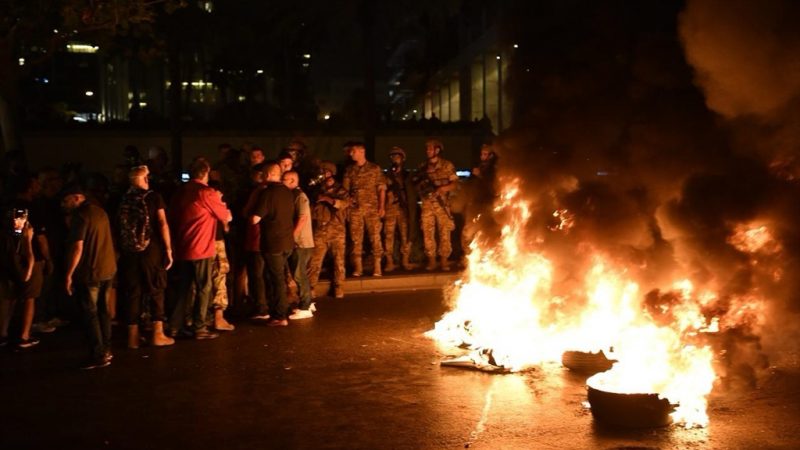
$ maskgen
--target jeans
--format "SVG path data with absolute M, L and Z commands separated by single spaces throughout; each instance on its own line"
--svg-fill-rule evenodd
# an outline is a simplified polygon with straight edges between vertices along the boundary
M 265 272 L 265 263 L 262 254 L 257 252 L 247 252 L 247 268 L 248 288 L 249 296 L 254 299 L 257 307 L 257 314 L 266 314 L 269 312 L 267 303 L 264 270 Z
M 109 313 L 108 300 L 108 294 L 112 284 L 111 280 L 107 280 L 94 283 L 90 283 L 84 284 L 80 283 L 76 285 L 76 289 L 82 308 L 84 321 L 89 342 L 90 358 L 97 360 L 102 359 L 107 352 L 110 351 L 111 337 L 111 318 Z
M 178 271 L 180 278 L 178 289 L 178 301 L 170 319 L 170 326 L 174 332 L 184 328 L 188 318 L 192 317 L 192 329 L 196 331 L 205 329 L 207 325 L 206 320 L 207 312 L 211 296 L 213 257 L 199 260 L 183 261 L 178 261 Z
M 275 319 L 285 319 L 288 315 L 288 302 L 286 288 L 286 277 L 285 270 L 290 252 L 282 252 L 271 254 L 264 253 L 265 267 L 264 275 L 265 283 L 269 286 L 270 292 L 268 300 L 269 304 L 270 316 Z
M 309 265 L 309 261 L 315 248 L 295 248 L 289 258 L 289 265 L 298 288 L 299 304 L 299 309 L 306 310 L 310 307 L 311 301 L 311 293 L 310 282 L 308 273 Z

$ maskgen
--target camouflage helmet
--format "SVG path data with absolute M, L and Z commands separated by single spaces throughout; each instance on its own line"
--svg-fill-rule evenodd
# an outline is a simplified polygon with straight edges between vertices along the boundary
M 330 171 L 333 176 L 335 176 L 337 172 L 337 168 L 336 166 L 333 162 L 329 161 L 323 161 L 320 165 L 320 170 L 324 172 L 325 171 Z
M 406 153 L 401 147 L 395 146 L 389 150 L 388 155 L 390 157 L 393 155 L 400 155 L 405 161 L 406 157 Z

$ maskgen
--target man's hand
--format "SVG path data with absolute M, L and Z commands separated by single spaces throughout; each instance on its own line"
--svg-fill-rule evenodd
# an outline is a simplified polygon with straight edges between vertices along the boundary
M 166 261 L 165 270 L 169 270 L 172 266 L 173 264 L 173 260 L 172 251 L 173 250 L 169 249 L 166 252 Z
M 65 283 L 65 287 L 66 293 L 70 296 L 74 295 L 73 294 L 72 276 L 70 275 L 66 277 Z

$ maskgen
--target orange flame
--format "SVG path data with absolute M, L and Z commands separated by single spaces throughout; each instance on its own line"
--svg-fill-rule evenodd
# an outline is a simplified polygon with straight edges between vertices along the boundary
M 519 181 L 513 180 L 501 195 L 495 210 L 507 217 L 497 245 L 481 245 L 481 234 L 471 243 L 468 269 L 452 291 L 453 306 L 427 335 L 443 345 L 467 347 L 475 352 L 475 361 L 490 352 L 494 364 L 516 371 L 549 362 L 558 362 L 565 351 L 605 351 L 609 358 L 619 361 L 608 371 L 590 378 L 589 383 L 604 390 L 623 393 L 656 393 L 678 406 L 673 416 L 674 421 L 689 426 L 707 425 L 706 400 L 716 376 L 712 367 L 712 350 L 706 346 L 698 346 L 693 338 L 699 332 L 710 332 L 718 328 L 719 323 L 704 316 L 700 308 L 716 299 L 713 293 L 696 292 L 690 280 L 679 280 L 667 289 L 669 301 L 656 301 L 646 304 L 638 284 L 630 278 L 624 268 L 616 268 L 603 255 L 595 254 L 589 267 L 580 278 L 579 287 L 557 294 L 554 281 L 563 277 L 540 249 L 532 248 L 532 244 L 541 242 L 526 234 L 525 225 L 532 214 L 531 205 L 520 198 Z M 570 215 L 570 228 L 576 219 Z

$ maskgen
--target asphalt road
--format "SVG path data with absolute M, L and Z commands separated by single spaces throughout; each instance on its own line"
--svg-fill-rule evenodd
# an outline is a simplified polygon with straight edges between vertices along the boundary
M 400 449 L 493 448 L 524 449 L 723 449 L 800 448 L 800 367 L 775 367 L 757 388 L 717 388 L 711 398 L 709 428 L 686 430 L 676 426 L 632 431 L 610 430 L 596 424 L 586 406 L 584 378 L 556 366 L 519 374 L 499 375 L 438 366 L 442 353 L 423 335 L 446 309 L 438 292 L 349 296 L 343 300 L 322 299 L 316 317 L 277 329 L 241 322 L 237 330 L 214 341 L 181 341 L 173 347 L 126 350 L 120 334 L 112 366 L 88 372 L 76 369 L 84 350 L 78 329 L 57 331 L 29 353 L 0 352 L 0 449 L 45 448 L 171 449 L 328 448 Z

